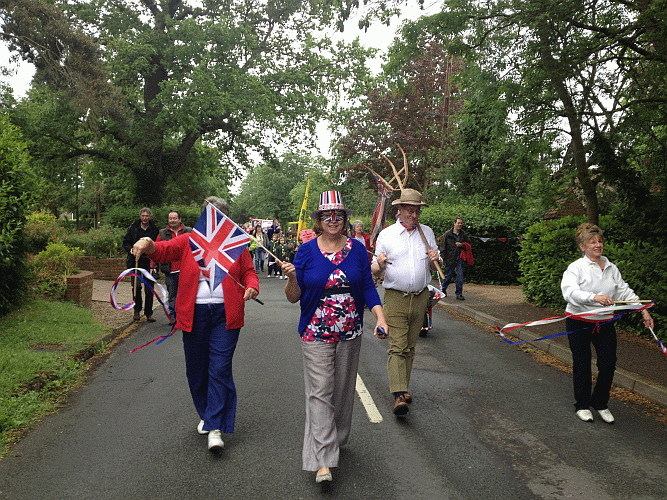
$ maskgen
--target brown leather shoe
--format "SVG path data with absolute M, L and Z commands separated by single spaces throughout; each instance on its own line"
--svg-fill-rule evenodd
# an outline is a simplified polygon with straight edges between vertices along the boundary
M 405 393 L 404 391 L 404 397 L 407 404 L 411 404 L 413 399 L 410 393 L 406 391 Z
M 133 320 L 135 321 L 139 321 L 141 316 L 140 313 L 135 311 L 134 313 Z
M 147 322 L 155 322 L 156 320 L 152 315 L 151 316 L 147 316 Z
M 407 414 L 409 410 L 409 407 L 404 396 L 396 396 L 393 412 L 395 415 L 400 416 Z

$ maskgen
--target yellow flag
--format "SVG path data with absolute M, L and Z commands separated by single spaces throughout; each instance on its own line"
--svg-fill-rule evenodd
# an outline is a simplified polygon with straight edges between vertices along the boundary
M 304 200 L 301 209 L 298 221 L 297 238 L 300 238 L 300 234 L 301 230 L 306 229 L 306 215 L 308 198 L 310 178 L 308 178 L 307 185 L 305 192 Z

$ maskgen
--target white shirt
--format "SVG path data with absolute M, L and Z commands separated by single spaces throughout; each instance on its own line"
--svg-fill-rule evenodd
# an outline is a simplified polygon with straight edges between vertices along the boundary
M 384 252 L 387 257 L 387 265 L 384 277 L 383 288 L 393 289 L 405 292 L 419 292 L 429 285 L 432 279 L 430 268 L 430 261 L 427 250 L 417 228 L 409 232 L 399 221 L 380 232 L 376 241 L 375 252 L 376 256 Z M 420 224 L 425 237 L 431 249 L 437 249 L 434 233 L 428 226 Z M 374 257 L 374 263 L 378 258 Z
M 563 274 L 561 285 L 563 296 L 567 303 L 566 312 L 573 314 L 579 314 L 597 307 L 604 307 L 593 300 L 595 295 L 607 295 L 616 301 L 640 300 L 639 298 L 622 278 L 619 269 L 605 257 L 601 257 L 605 263 L 603 271 L 599 265 L 585 256 L 570 264 Z M 609 317 L 614 316 L 610 313 Z

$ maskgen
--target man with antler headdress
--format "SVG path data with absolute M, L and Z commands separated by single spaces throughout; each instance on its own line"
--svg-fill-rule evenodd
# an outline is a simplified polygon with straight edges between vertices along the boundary
M 430 227 L 418 223 L 421 207 L 427 205 L 423 202 L 421 193 L 413 189 L 405 189 L 401 186 L 401 197 L 391 204 L 398 207 L 399 211 L 396 223 L 381 231 L 376 242 L 375 256 L 371 269 L 376 278 L 384 275 L 383 286 L 385 290 L 383 307 L 389 330 L 388 373 L 391 391 L 395 397 L 394 414 L 403 416 L 408 412 L 412 397 L 408 390 L 416 343 L 420 333 L 430 294 L 428 286 L 431 281 L 431 270 L 439 269 L 440 258 L 433 231 Z

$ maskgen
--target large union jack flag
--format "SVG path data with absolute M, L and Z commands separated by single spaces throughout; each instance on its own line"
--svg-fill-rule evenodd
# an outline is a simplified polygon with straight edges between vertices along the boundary
M 251 239 L 247 233 L 210 203 L 204 211 L 193 228 L 190 239 L 190 244 L 193 255 L 203 274 L 208 279 L 212 291 L 218 287 L 236 260 L 245 249 Z

